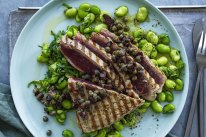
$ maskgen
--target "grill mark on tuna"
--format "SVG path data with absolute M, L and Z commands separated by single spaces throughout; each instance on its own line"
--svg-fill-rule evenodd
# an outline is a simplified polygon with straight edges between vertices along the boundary
M 118 98 L 117 102 L 117 106 L 120 111 L 120 115 L 124 114 L 123 113 L 123 112 L 120 102 L 120 98 L 116 95 L 118 94 L 113 95 L 116 97 L 114 98 Z
M 122 96 L 122 99 L 124 103 L 123 102 L 125 109 L 126 107 L 126 111 L 130 111 L 129 110 L 128 106 L 126 102 L 126 98 Z
M 108 101 L 110 107 L 111 107 L 112 114 L 114 119 L 118 118 L 116 117 L 115 110 L 113 106 L 111 101 L 112 99 L 112 97 L 110 95 Z
M 99 119 L 100 127 L 103 127 L 104 123 L 103 125 L 103 119 L 99 108 L 99 104 L 98 102 L 96 106 L 95 104 L 95 109 L 97 110 L 97 114 Z
M 103 103 L 103 108 L 105 108 L 104 112 L 105 112 L 106 119 L 107 123 L 110 123 L 109 113 L 108 110 L 110 108 L 107 108 L 105 103 L 106 103 L 104 98 Z

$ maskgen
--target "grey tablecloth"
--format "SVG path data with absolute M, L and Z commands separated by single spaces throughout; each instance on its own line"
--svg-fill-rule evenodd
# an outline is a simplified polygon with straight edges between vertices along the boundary
M 163 12 L 167 15 L 175 26 L 181 37 L 185 45 L 189 61 L 190 71 L 190 78 L 189 93 L 187 101 L 184 109 L 183 112 L 178 121 L 174 127 L 170 132 L 179 137 L 182 137 L 186 126 L 186 122 L 189 110 L 191 100 L 194 88 L 194 86 L 196 78 L 196 71 L 194 54 L 192 44 L 192 30 L 195 20 L 206 16 L 205 13 L 206 10 L 196 11 L 198 10 L 164 10 Z M 10 91 L 9 87 L 5 85 L 1 84 L 0 85 L 0 137 L 2 136 L 9 137 L 18 137 L 31 136 L 24 126 L 23 125 L 17 114 L 11 98 Z M 11 56 L 11 54 L 17 37 L 23 26 L 33 13 L 34 12 L 28 12 L 19 11 L 15 12 L 10 13 L 9 23 L 10 25 L 9 29 L 10 35 L 9 34 L 10 46 L 9 52 Z M 191 137 L 196 137 L 198 136 L 197 131 L 198 127 L 197 126 L 197 113 L 196 113 L 194 121 L 193 128 L 191 133 Z M 23 14 L 24 18 L 21 18 Z

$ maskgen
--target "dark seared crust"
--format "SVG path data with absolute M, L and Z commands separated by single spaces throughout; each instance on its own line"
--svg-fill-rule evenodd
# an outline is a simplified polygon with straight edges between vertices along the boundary
M 103 90 L 105 91 L 107 96 L 103 99 L 100 101 L 90 105 L 89 109 L 85 112 L 85 116 L 83 118 L 81 114 L 83 110 L 77 109 L 76 111 L 79 127 L 81 128 L 83 132 L 87 133 L 98 130 L 104 128 L 109 127 L 115 122 L 119 120 L 136 108 L 141 106 L 143 104 L 144 100 L 140 99 L 135 99 L 130 97 L 123 94 L 120 94 L 112 90 Z M 77 83 L 81 83 L 85 88 L 92 89 L 102 89 L 102 88 L 91 83 L 80 79 L 70 78 L 69 78 L 68 82 L 68 86 L 70 90 L 70 94 L 74 102 L 77 99 L 82 99 L 87 100 L 89 95 L 88 94 L 88 90 L 84 90 L 84 95 L 80 94 L 77 89 Z

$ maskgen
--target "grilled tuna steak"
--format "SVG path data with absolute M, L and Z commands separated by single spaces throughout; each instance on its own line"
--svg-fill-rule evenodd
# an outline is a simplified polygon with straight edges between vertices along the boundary
M 69 78 L 68 82 L 68 86 L 70 90 L 70 94 L 75 105 L 76 109 L 76 113 L 78 121 L 78 123 L 83 132 L 87 133 L 101 129 L 106 127 L 110 127 L 110 125 L 119 120 L 136 108 L 142 105 L 144 101 L 141 99 L 135 99 L 130 97 L 123 94 L 120 94 L 112 90 L 106 90 L 89 82 L 84 81 L 80 79 L 70 78 Z
M 160 87 L 159 92 L 161 92 L 163 86 L 166 79 L 166 77 L 157 67 L 153 65 L 147 56 L 145 56 L 143 52 L 134 45 L 130 43 L 128 44 L 130 45 L 126 45 L 130 48 L 132 48 L 136 49 L 137 53 L 136 55 L 132 55 L 131 53 L 128 53 L 134 57 L 132 58 L 139 58 L 138 64 L 139 62 L 144 68 L 149 73 L 151 77 L 153 77 L 156 83 L 159 84 Z M 120 42 L 124 39 L 121 39 L 117 36 L 109 31 L 105 29 L 106 30 L 102 30 L 101 33 L 103 35 L 109 37 L 113 40 L 116 41 Z M 113 25 L 115 21 L 115 20 L 111 18 L 111 17 L 105 14 L 103 15 L 104 21 L 108 26 L 108 28 L 111 28 Z
M 106 64 L 110 64 L 111 67 L 114 68 L 115 73 L 119 74 L 119 75 L 121 79 L 124 83 L 124 85 L 126 89 L 126 94 L 130 96 L 130 97 L 137 98 L 139 97 L 137 93 L 133 90 L 133 85 L 132 87 L 131 81 L 126 74 L 123 73 L 125 72 L 119 73 L 121 72 L 119 67 L 116 63 L 112 61 L 111 54 L 107 52 L 105 48 L 101 46 L 89 39 L 88 41 L 82 34 L 78 33 L 75 37 L 74 40 L 78 41 L 79 42 L 84 46 L 85 46 L 92 51 L 99 57 L 106 62 L 108 63 Z
M 83 72 L 85 72 L 92 75 L 96 73 L 95 71 L 98 70 L 106 73 L 107 78 L 111 80 L 112 82 L 111 84 L 113 85 L 114 89 L 120 92 L 124 92 L 125 89 L 123 84 L 120 78 L 119 77 L 110 66 L 97 56 L 85 46 L 84 46 L 81 44 L 76 40 L 74 41 L 66 37 L 64 37 L 61 42 L 61 51 L 70 63 L 72 65 L 79 70 Z
M 131 57 L 123 47 L 122 45 L 118 46 L 117 43 L 113 42 L 109 36 L 108 38 L 108 35 L 112 37 L 116 36 L 116 35 L 112 33 L 108 33 L 107 31 L 102 31 L 102 33 L 103 35 L 95 33 L 93 33 L 91 38 L 93 41 L 106 48 L 110 48 L 110 52 L 112 55 L 113 62 L 120 75 L 126 83 L 125 85 L 133 85 L 129 87 L 131 87 L 139 94 L 143 97 L 148 100 L 154 100 L 156 96 L 156 94 L 159 90 L 160 88 L 158 84 L 156 84 L 154 80 L 144 68 L 139 63 L 135 62 L 135 61 L 132 56 Z M 108 44 L 109 42 L 110 44 L 110 45 Z

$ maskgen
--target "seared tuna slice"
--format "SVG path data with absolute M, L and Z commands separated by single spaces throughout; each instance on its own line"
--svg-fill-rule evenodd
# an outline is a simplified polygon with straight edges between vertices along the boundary
M 127 114 L 138 107 L 139 107 L 143 104 L 144 100 L 140 99 L 135 99 L 130 97 L 123 94 L 120 94 L 112 90 L 107 90 L 95 85 L 85 81 L 79 79 L 69 78 L 68 82 L 68 86 L 71 92 L 70 93 L 71 96 L 73 101 L 76 108 L 76 114 L 79 126 L 82 130 L 83 132 L 87 133 L 95 131 L 103 128 L 110 127 L 112 124 L 121 119 Z
M 155 83 L 154 79 L 151 77 L 150 76 L 147 71 L 145 71 L 143 67 L 138 63 L 127 53 L 123 47 L 119 46 L 109 38 L 102 35 L 101 34 L 93 33 L 91 39 L 95 42 L 102 46 L 107 45 L 109 44 L 106 44 L 112 42 L 110 48 L 111 48 L 110 53 L 113 54 L 112 58 L 115 65 L 115 68 L 119 71 L 119 75 L 123 78 L 123 80 L 127 82 L 125 87 L 127 87 L 127 85 L 131 85 L 133 90 L 134 90 L 143 97 L 148 100 L 154 100 L 159 89 L 159 85 Z M 120 55 L 115 55 L 118 54 Z
M 72 65 L 77 69 L 83 72 L 85 72 L 91 75 L 96 74 L 96 70 L 107 73 L 106 74 L 108 79 L 109 79 L 113 82 L 111 84 L 113 85 L 114 89 L 120 92 L 124 92 L 124 86 L 122 83 L 121 79 L 115 73 L 113 69 L 108 66 L 103 60 L 98 57 L 86 47 L 76 41 L 74 41 L 68 38 L 63 38 L 61 42 L 61 51 L 63 54 L 71 64 Z
M 159 83 L 160 88 L 159 92 L 161 92 L 161 90 L 165 82 L 166 78 L 165 74 L 158 69 L 150 60 L 148 57 L 149 56 L 144 55 L 144 53 L 134 45 L 132 43 L 128 43 L 130 44 L 129 47 L 131 49 L 135 49 L 135 50 L 137 54 L 132 54 L 132 52 L 128 52 L 128 54 L 129 54 L 134 58 L 139 58 L 139 60 L 137 62 L 143 66 L 144 68 L 155 81 L 158 85 Z M 112 39 L 113 40 L 117 40 L 117 38 L 119 37 L 117 36 L 113 33 L 109 32 L 109 31 L 105 29 L 100 32 L 100 33 L 106 37 L 108 37 Z M 121 40 L 118 40 L 119 41 L 121 42 Z
M 116 74 L 119 74 L 120 70 L 120 69 L 115 62 L 112 61 L 111 54 L 107 53 L 103 47 L 98 45 L 98 44 L 89 39 L 88 41 L 82 34 L 78 33 L 75 37 L 74 40 L 78 41 L 79 42 L 84 46 L 85 46 L 92 51 L 99 57 L 106 62 L 108 63 L 106 64 L 110 64 L 110 66 L 114 68 Z M 130 80 L 126 79 L 126 75 L 125 77 L 124 73 L 121 73 L 120 77 L 121 79 L 124 83 L 124 85 L 126 89 L 126 94 L 130 96 L 131 97 L 137 98 L 139 97 L 138 94 L 135 93 L 132 88 L 133 88 Z

